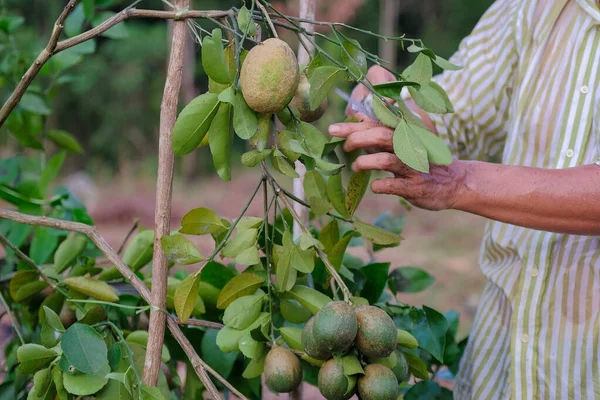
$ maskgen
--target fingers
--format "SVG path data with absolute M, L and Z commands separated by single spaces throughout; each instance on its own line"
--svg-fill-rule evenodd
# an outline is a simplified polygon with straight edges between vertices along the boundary
M 400 197 L 409 198 L 411 193 L 411 189 L 409 185 L 409 182 L 401 178 L 386 178 L 384 179 L 378 179 L 373 181 L 371 185 L 372 191 L 377 194 L 386 194 L 400 196 Z
M 363 148 L 365 149 L 374 148 L 378 150 L 378 152 L 384 151 L 385 152 L 393 152 L 393 131 L 386 127 L 379 127 L 381 126 L 369 129 L 352 133 L 347 137 L 344 146 L 344 151 L 349 152 Z
M 378 122 L 370 119 L 360 112 L 355 115 L 358 120 L 363 122 L 355 122 L 339 123 L 330 125 L 329 129 L 329 133 L 334 136 L 345 138 L 349 135 L 354 132 L 367 130 L 382 125 Z
M 357 158 L 353 165 L 353 170 L 357 172 L 371 170 L 377 170 L 390 172 L 400 176 L 406 176 L 410 175 L 412 170 L 403 163 L 394 154 L 388 153 L 375 153 L 377 154 L 362 155 Z

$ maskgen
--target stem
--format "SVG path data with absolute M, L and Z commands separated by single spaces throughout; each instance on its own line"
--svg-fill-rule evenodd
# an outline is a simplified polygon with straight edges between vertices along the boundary
M 170 234 L 171 208 L 174 168 L 174 155 L 172 151 L 172 139 L 173 129 L 177 116 L 177 108 L 181 84 L 183 67 L 185 56 L 185 47 L 187 28 L 186 20 L 174 20 L 173 24 L 170 57 L 161 106 L 159 136 L 158 167 L 156 193 L 155 222 L 152 273 L 151 309 L 149 324 L 149 336 L 146 353 L 144 373 L 144 383 L 150 386 L 155 386 L 158 381 L 165 330 L 166 315 L 162 310 L 166 309 L 168 266 L 168 260 L 162 249 L 160 238 Z M 176 10 L 184 9 L 189 6 L 190 0 L 179 0 L 175 2 Z
M 263 172 L 273 187 L 275 193 L 289 211 L 292 217 L 300 226 L 303 232 L 312 236 L 308 227 L 302 222 L 300 218 L 294 210 L 293 204 L 287 196 L 282 196 L 282 189 L 266 168 L 264 161 L 262 164 Z M 352 295 L 341 277 L 324 252 L 316 246 L 315 249 L 317 254 L 342 291 L 345 302 L 349 302 Z
M 307 202 L 295 196 L 295 195 L 284 188 L 281 188 L 281 191 L 288 197 L 297 203 L 307 208 L 308 208 L 312 207 Z M 341 216 L 328 212 L 326 215 L 339 220 L 349 223 L 353 223 L 353 221 L 345 218 Z
M 272 33 L 275 38 L 279 38 L 279 37 L 271 19 L 268 12 L 261 2 L 261 0 L 255 0 L 256 4 L 260 9 Z
M 0 301 L 5 309 L 11 321 L 12 326 L 16 333 L 21 344 L 22 345 L 26 344 L 22 334 L 20 330 L 20 326 L 17 320 L 1 292 L 0 290 Z
M 215 322 L 190 318 L 184 322 L 183 322 L 177 318 L 174 318 L 177 323 L 181 325 L 188 325 L 208 328 L 211 329 L 219 330 L 225 327 L 223 324 Z
M 97 323 L 91 326 L 93 327 L 100 326 L 107 326 L 118 336 L 119 340 L 125 347 L 128 353 L 130 361 L 130 365 L 134 373 L 135 378 L 137 383 L 136 388 L 139 398 L 143 398 L 142 389 L 142 381 L 134 362 L 134 356 L 132 351 L 129 345 L 126 341 L 123 335 L 121 330 L 113 323 L 109 321 Z
M 215 249 L 213 253 L 199 269 L 193 276 L 198 277 L 204 266 L 213 261 L 220 251 L 223 249 L 238 223 L 245 214 L 258 192 L 262 185 L 264 178 L 261 178 L 260 182 L 255 189 L 252 195 L 245 205 L 241 213 L 230 227 L 227 233 L 224 238 L 221 242 Z
M 264 187 L 263 193 L 264 201 L 264 223 L 265 227 L 264 231 L 265 243 L 266 270 L 269 307 L 270 321 L 270 331 L 271 341 L 274 341 L 274 328 L 272 320 L 272 310 L 271 267 L 270 269 L 271 259 L 270 257 L 271 253 L 271 249 L 269 245 L 269 212 L 270 206 L 268 202 L 268 187 L 266 179 L 263 179 Z M 276 205 L 275 203 L 274 220 L 274 224 L 276 217 Z M 271 237 L 271 242 L 273 240 Z
M 119 271 L 134 287 L 143 299 L 148 303 L 150 302 L 150 291 L 144 282 L 130 269 L 124 263 L 115 251 L 98 232 L 97 227 L 75 222 L 65 221 L 53 218 L 33 216 L 10 210 L 0 208 L 0 218 L 8 219 L 15 222 L 38 226 L 44 226 L 74 232 L 82 233 L 89 237 L 96 245 L 114 265 Z M 184 351 L 189 359 L 196 365 L 202 365 L 203 362 L 181 330 L 173 317 L 168 317 L 167 322 L 169 329 Z M 204 370 L 195 368 L 195 371 L 205 387 L 210 388 L 214 386 Z M 205 369 L 218 379 L 227 382 L 209 367 Z M 216 391 L 216 395 L 215 400 L 221 398 Z M 244 396 L 238 396 L 243 400 L 247 400 Z

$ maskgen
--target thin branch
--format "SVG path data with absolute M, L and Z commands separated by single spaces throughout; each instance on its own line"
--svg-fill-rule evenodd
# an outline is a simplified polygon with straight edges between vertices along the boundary
M 146 302 L 150 304 L 150 291 L 144 282 L 130 269 L 124 264 L 122 260 L 99 233 L 96 227 L 76 222 L 65 221 L 46 217 L 33 216 L 10 210 L 0 208 L 0 218 L 6 219 L 16 222 L 30 225 L 41 226 L 81 233 L 87 235 L 115 266 L 119 271 L 132 285 Z M 195 360 L 196 365 L 206 365 L 204 369 L 208 371 L 219 380 L 225 384 L 232 392 L 236 391 L 226 380 L 205 364 L 199 357 L 190 343 L 181 331 L 177 323 L 172 317 L 167 318 L 167 325 L 174 336 L 190 360 Z M 214 386 L 203 370 L 195 369 L 202 383 L 207 387 Z M 248 400 L 243 396 L 238 396 L 243 400 Z M 216 396 L 216 400 L 222 397 Z
M 255 0 L 255 2 L 258 7 L 261 11 L 265 18 L 268 25 L 269 26 L 272 33 L 275 38 L 279 38 L 279 37 L 267 10 L 261 2 L 261 0 Z
M 188 325 L 207 328 L 212 329 L 219 330 L 225 327 L 224 326 L 224 325 L 220 323 L 210 321 L 194 319 L 195 318 L 190 318 L 183 322 L 177 318 L 173 318 L 178 324 L 183 325 Z
M 0 301 L 2 304 L 11 321 L 12 326 L 18 337 L 21 344 L 22 345 L 26 344 L 23 335 L 20 330 L 20 326 L 17 320 L 9 306 L 0 290 Z
M 133 233 L 137 228 L 139 224 L 139 218 L 135 218 L 134 223 L 130 230 L 129 230 L 122 243 L 117 251 L 117 254 L 121 254 L 127 242 Z
M 161 106 L 159 129 L 158 171 L 157 174 L 154 240 L 152 270 L 152 289 L 151 304 L 153 308 L 150 313 L 149 328 L 149 337 L 146 354 L 143 381 L 150 386 L 155 386 L 158 381 L 166 323 L 166 315 L 162 310 L 166 309 L 168 266 L 168 260 L 162 249 L 160 239 L 170 233 L 171 210 L 174 168 L 174 155 L 172 149 L 172 135 L 177 116 L 177 107 L 181 85 L 185 54 L 185 47 L 187 28 L 186 20 L 177 20 L 173 22 L 170 56 Z M 176 9 L 180 10 L 189 7 L 190 0 L 178 0 L 175 4 Z

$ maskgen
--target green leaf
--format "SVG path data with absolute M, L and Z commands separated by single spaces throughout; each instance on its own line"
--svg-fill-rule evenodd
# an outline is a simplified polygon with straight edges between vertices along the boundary
M 426 148 L 416 132 L 411 128 L 415 125 L 408 124 L 405 120 L 401 120 L 394 132 L 393 139 L 394 150 L 399 159 L 408 166 L 420 172 L 429 173 L 429 162 Z
M 219 295 L 217 303 L 217 308 L 221 309 L 225 309 L 235 300 L 243 296 L 253 294 L 265 281 L 264 279 L 254 274 L 248 273 L 244 273 L 234 277 L 224 286 Z
M 26 92 L 22 97 L 18 105 L 23 109 L 37 115 L 50 115 L 52 111 L 50 107 L 47 105 L 45 100 L 40 96 L 36 94 Z
M 321 66 L 312 71 L 309 78 L 310 89 L 309 100 L 311 110 L 317 109 L 333 87 L 336 82 L 340 79 L 344 71 L 338 67 L 328 66 Z
M 279 291 L 284 292 L 291 290 L 295 283 L 297 278 L 297 270 L 292 267 L 292 259 L 294 252 L 294 246 L 292 241 L 292 244 L 284 247 L 276 246 L 274 256 L 276 263 L 276 286 Z M 291 242 L 291 238 L 290 234 L 287 230 L 284 234 L 284 242 Z M 286 240 L 286 235 L 290 238 Z
M 323 244 L 325 252 L 328 253 L 339 240 L 340 238 L 340 234 L 339 225 L 336 219 L 332 219 L 319 233 L 319 241 Z
M 221 253 L 223 257 L 237 258 L 239 254 L 247 249 L 251 248 L 256 246 L 258 234 L 258 229 L 247 229 L 237 233 L 233 238 L 229 240 L 223 249 Z
M 232 302 L 226 309 L 223 318 L 223 323 L 227 326 L 240 330 L 247 329 L 257 318 L 260 315 L 264 299 L 264 295 L 260 294 L 255 295 L 243 296 Z
M 444 91 L 438 86 L 434 86 L 429 84 L 424 86 L 423 86 L 418 90 L 414 88 L 409 88 L 409 93 L 416 104 L 423 110 L 427 112 L 439 114 L 453 112 L 453 109 Z
M 346 200 L 345 202 L 346 195 L 342 183 L 342 177 L 341 173 L 340 173 L 330 176 L 327 182 L 327 192 L 328 198 L 331 203 L 333 207 L 342 217 L 346 218 L 350 218 L 351 216 L 346 206 Z
M 64 279 L 63 283 L 72 289 L 98 300 L 109 302 L 116 302 L 120 300 L 114 289 L 105 282 L 96 279 L 83 276 L 79 276 L 77 277 L 71 277 Z
M 349 354 L 341 358 L 342 363 L 345 376 L 350 376 L 358 374 L 364 374 L 364 371 L 359 360 L 358 360 L 357 356 L 353 354 Z
M 252 338 L 250 330 L 246 332 L 242 337 L 239 342 L 239 346 L 240 350 L 245 357 L 251 359 L 260 358 L 263 354 L 264 347 L 264 343 L 258 341 Z
M 445 59 L 441 57 L 436 55 L 435 59 L 433 59 L 433 62 L 439 66 L 441 68 L 445 70 L 450 70 L 457 71 L 462 69 L 462 67 L 454 64 Z
M 91 20 L 94 16 L 95 12 L 95 0 L 84 0 L 82 1 L 84 12 L 85 17 L 87 20 Z
M 373 97 L 372 106 L 373 106 L 373 110 L 378 120 L 382 123 L 387 126 L 395 129 L 401 121 L 401 118 L 397 116 L 388 108 L 389 106 L 377 97 Z
M 285 320 L 294 324 L 300 324 L 304 323 L 308 321 L 312 315 L 311 312 L 294 299 L 282 299 L 280 302 L 280 311 L 282 315 Z
M 102 337 L 90 326 L 79 323 L 75 323 L 69 327 L 63 335 L 61 345 L 64 355 L 77 370 L 86 374 L 103 376 L 110 371 L 107 355 L 107 347 Z
M 219 28 L 215 28 L 212 32 L 212 36 L 205 36 L 202 42 L 202 64 L 205 71 L 208 76 L 217 83 L 226 84 L 230 83 L 229 67 L 226 61 L 222 38 L 222 33 Z
M 445 107 L 447 113 L 452 113 L 455 111 L 452 104 L 451 100 L 449 98 L 447 93 L 440 85 L 433 81 L 429 82 L 429 86 L 437 92 L 444 100 Z
M 331 210 L 332 206 L 327 197 L 327 187 L 325 182 L 321 175 L 315 171 L 307 171 L 304 178 L 304 188 L 307 199 L 311 207 L 311 210 L 314 215 L 323 215 Z
M 35 227 L 34 233 L 29 253 L 32 260 L 38 265 L 45 264 L 58 245 L 58 237 L 52 228 L 42 227 Z
M 300 122 L 299 126 L 300 136 L 303 137 L 303 143 L 305 147 L 308 151 L 308 154 L 315 158 L 321 158 L 325 147 L 328 143 L 328 141 L 321 131 L 311 124 L 304 122 Z
M 109 381 L 105 387 L 99 392 L 95 396 L 95 400 L 131 400 L 132 396 L 128 387 L 119 381 L 110 378 L 110 376 L 114 374 L 109 374 Z
M 225 353 L 219 349 L 216 342 L 218 331 L 213 329 L 208 329 L 202 338 L 201 347 L 201 352 L 203 360 L 215 370 L 219 375 L 228 380 L 238 355 L 237 353 Z
M 231 105 L 235 105 L 235 91 L 233 87 L 234 86 L 228 86 L 228 87 L 221 91 L 218 96 L 218 100 L 223 103 L 227 103 Z
M 453 396 L 452 392 L 446 388 L 441 387 L 437 382 L 428 380 L 415 383 L 404 395 L 404 400 L 452 400 Z
M 238 253 L 235 257 L 236 263 L 243 265 L 255 265 L 260 263 L 260 255 L 257 247 L 254 245 L 243 250 Z
M 267 158 L 272 153 L 272 149 L 267 149 L 262 151 L 254 150 L 247 152 L 242 155 L 241 160 L 242 164 L 248 167 L 255 167 Z
M 39 274 L 37 271 L 27 270 L 17 271 L 10 281 L 9 286 L 9 292 L 12 298 L 16 301 L 15 299 L 18 291 L 23 285 L 33 282 L 39 281 Z
M 317 313 L 323 306 L 333 301 L 326 295 L 318 291 L 305 286 L 300 285 L 296 285 L 286 294 L 290 297 L 296 300 L 303 306 L 310 311 L 313 315 Z
M 429 352 L 434 358 L 443 363 L 443 356 L 446 343 L 446 334 L 449 328 L 447 321 L 443 315 L 435 310 L 423 305 L 424 318 L 419 321 L 419 323 L 412 333 L 417 340 L 421 348 Z
M 238 232 L 239 232 L 250 229 L 256 229 L 260 228 L 264 221 L 264 219 L 260 217 L 245 216 L 239 219 L 237 226 Z
M 154 240 L 154 234 L 153 230 L 147 230 L 137 233 L 126 247 L 123 256 L 123 262 L 129 267 L 135 271 L 138 270 L 147 264 L 152 260 Z
M 304 351 L 301 341 L 302 332 L 302 328 L 290 327 L 283 327 L 278 330 L 285 342 L 291 349 L 300 351 Z
M 255 24 L 249 11 L 245 5 L 243 5 L 238 12 L 237 20 L 240 31 L 247 34 L 247 36 L 252 36 L 256 35 L 257 31 L 256 24 Z
M 174 154 L 180 156 L 188 154 L 198 147 L 206 135 L 217 112 L 219 107 L 218 95 L 212 93 L 204 93 L 193 100 L 182 110 L 178 117 L 173 129 L 172 146 Z
M 357 231 L 364 237 L 368 240 L 375 244 L 380 245 L 391 246 L 398 245 L 402 238 L 398 235 L 382 229 L 378 227 L 368 224 L 362 222 L 357 219 L 354 220 L 354 225 Z
M 233 118 L 233 126 L 236 133 L 240 138 L 246 140 L 251 138 L 257 133 L 258 125 L 258 121 L 256 113 L 248 106 L 240 90 L 235 94 Z
M 54 347 L 60 342 L 62 335 L 65 331 L 65 329 L 58 315 L 51 309 L 45 306 L 43 306 L 45 317 L 44 321 L 42 322 L 41 335 L 40 333 L 42 343 L 45 347 L 50 348 Z
M 213 158 L 213 163 L 218 174 L 224 181 L 231 181 L 231 159 L 233 142 L 232 115 L 233 108 L 231 104 L 225 103 L 221 103 L 217 112 L 210 126 L 208 133 L 208 138 L 210 150 Z
M 197 249 L 196 247 L 190 240 L 179 234 L 172 234 L 174 235 L 164 236 L 160 239 L 163 252 L 164 252 L 170 262 L 179 265 L 189 265 L 197 263 L 203 260 L 204 258 Z
M 27 399 L 30 400 L 55 400 L 56 394 L 56 389 L 52 378 L 52 374 L 50 368 L 46 368 L 35 373 L 33 380 L 34 384 L 29 393 Z
M 345 166 L 345 164 L 338 164 L 329 162 L 325 160 L 318 158 L 314 159 L 316 170 L 327 176 L 332 176 L 338 174 Z
M 404 330 L 400 329 L 398 329 L 398 337 L 397 341 L 398 345 L 411 349 L 417 348 L 418 346 L 418 342 L 415 337 L 408 332 Z
M 161 392 L 160 388 L 156 387 L 151 387 L 145 384 L 142 384 L 142 390 L 143 400 L 165 400 L 165 398 Z
M 342 62 L 348 69 L 349 73 L 360 79 L 364 78 L 367 72 L 367 60 L 365 55 L 359 42 L 354 39 L 347 39 L 342 42 L 341 57 Z
M 417 57 L 415 61 L 403 71 L 402 76 L 406 81 L 414 82 L 422 86 L 424 86 L 428 84 L 432 78 L 433 70 L 430 58 L 424 54 L 420 53 Z
M 66 152 L 63 151 L 50 158 L 47 163 L 46 166 L 40 175 L 39 182 L 40 192 L 45 195 L 51 182 L 58 176 L 66 155 Z
M 199 235 L 218 233 L 226 228 L 221 218 L 213 211 L 207 208 L 197 208 L 191 210 L 183 216 L 181 223 L 182 227 L 179 231 L 184 234 Z
M 64 26 L 64 32 L 67 36 L 72 37 L 77 35 L 81 33 L 83 24 L 85 20 L 85 16 L 83 6 L 82 4 L 77 4 L 73 10 L 69 15 L 65 21 Z
M 113 39 L 121 39 L 128 38 L 129 34 L 127 26 L 124 22 L 121 22 L 104 32 L 101 36 Z M 95 15 L 92 21 L 92 26 L 96 27 L 108 19 L 116 15 L 115 12 L 108 11 L 104 11 L 99 13 Z
M 296 132 L 292 132 L 288 130 L 278 132 L 277 137 L 278 148 L 290 161 L 294 162 L 298 159 L 301 154 L 309 155 L 308 151 L 301 145 L 299 141 L 294 138 L 298 137 Z
M 372 86 L 375 92 L 384 97 L 395 99 L 400 99 L 402 90 L 405 87 L 411 87 L 420 88 L 419 83 L 402 80 L 398 81 L 387 82 L 379 84 Z
M 435 280 L 435 278 L 425 271 L 419 268 L 413 267 L 403 267 L 393 270 L 389 277 L 389 284 L 393 291 L 404 293 L 415 293 L 420 292 L 428 288 Z
M 198 290 L 200 278 L 195 276 L 193 273 L 185 278 L 176 290 L 174 298 L 174 305 L 176 313 L 180 320 L 184 322 L 189 318 L 194 308 L 198 294 Z
M 22 302 L 39 293 L 48 287 L 48 284 L 44 281 L 36 281 L 30 282 L 25 284 L 17 289 L 16 294 L 14 297 L 14 300 L 19 303 Z
M 107 355 L 111 369 L 116 369 L 120 362 L 122 353 L 121 344 L 117 342 L 115 342 L 108 348 L 108 352 Z
M 408 352 L 403 352 L 403 353 L 408 363 L 410 373 L 419 379 L 424 379 L 426 380 L 431 379 L 427 370 L 427 366 L 423 360 L 417 356 Z
M 364 266 L 359 270 L 365 275 L 366 279 L 365 285 L 360 293 L 362 297 L 367 298 L 372 305 L 378 302 L 385 289 L 388 278 L 388 274 L 390 266 L 390 263 L 375 263 Z
M 276 170 L 285 175 L 291 178 L 298 178 L 299 176 L 292 165 L 281 152 L 276 148 L 272 155 L 272 160 L 273 166 Z
M 264 151 L 268 144 L 269 138 L 271 134 L 273 125 L 272 116 L 268 114 L 259 114 L 257 118 L 258 127 L 256 133 L 250 140 L 251 145 L 255 147 L 259 151 Z
M 254 358 L 249 362 L 242 374 L 242 377 L 246 379 L 251 379 L 259 377 L 264 371 L 264 362 L 266 357 L 266 353 L 264 351 L 260 357 Z
M 241 338 L 246 332 L 246 330 L 239 330 L 226 326 L 219 330 L 216 340 L 216 344 L 222 352 L 226 352 L 239 351 L 239 342 Z
M 349 181 L 347 189 L 345 202 L 345 206 L 351 217 L 355 212 L 363 198 L 369 185 L 371 173 L 370 171 L 360 171 L 362 172 L 353 173 Z
M 17 359 L 20 363 L 18 370 L 24 374 L 32 374 L 48 366 L 58 355 L 58 353 L 52 349 L 47 349 L 46 347 L 36 344 L 25 344 L 17 348 Z
M 134 343 L 139 345 L 145 349 L 147 348 L 148 341 L 149 339 L 149 335 L 148 331 L 138 330 L 130 333 L 126 336 L 125 340 L 129 343 Z M 170 353 L 165 344 L 162 348 L 161 358 L 162 362 L 167 363 L 169 362 L 171 358 Z
M 54 254 L 54 269 L 59 274 L 72 265 L 79 256 L 84 250 L 88 239 L 83 235 L 79 234 L 75 234 L 75 235 L 67 237 L 57 248 Z
M 64 388 L 70 393 L 77 396 L 85 396 L 93 394 L 102 389 L 108 382 L 107 374 L 110 373 L 110 368 L 107 363 L 96 375 L 82 373 L 68 374 L 63 374 L 63 380 Z
M 320 241 L 313 237 L 311 233 L 307 232 L 303 232 L 300 237 L 299 246 L 300 250 L 305 251 L 306 251 L 313 248 L 324 249 L 323 245 Z M 314 253 L 309 253 L 312 254 L 314 257 Z

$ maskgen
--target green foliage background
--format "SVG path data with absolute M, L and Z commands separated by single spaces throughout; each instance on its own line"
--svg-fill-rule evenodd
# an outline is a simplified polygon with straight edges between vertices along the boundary
M 160 100 L 163 89 L 167 48 L 167 24 L 159 20 L 135 20 L 127 22 L 128 38 L 123 40 L 98 39 L 96 53 L 85 56 L 85 61 L 68 71 L 74 82 L 53 93 L 52 114 L 48 122 L 50 128 L 60 128 L 72 133 L 86 150 L 84 155 L 71 157 L 68 167 L 75 169 L 100 170 L 107 175 L 116 174 L 123 163 L 143 164 L 156 155 Z M 493 0 L 429 0 L 423 4 L 415 2 L 398 16 L 396 33 L 422 38 L 426 45 L 443 57 L 449 57 L 456 49 L 461 39 L 468 33 Z M 37 0 L 2 0 L 0 4 L 0 11 L 24 16 L 26 22 L 17 32 L 11 44 L 0 39 L 0 47 L 6 52 L 12 45 L 24 50 L 22 54 L 30 54 L 21 61 L 23 72 L 47 41 L 53 22 L 62 9 L 64 2 Z M 379 0 L 366 0 L 350 23 L 356 27 L 379 32 Z M 341 99 L 331 96 L 328 114 L 320 123 L 324 128 L 328 123 L 341 119 L 344 105 Z M 193 7 L 199 9 L 226 9 L 240 2 L 232 0 L 192 0 Z M 196 45 L 195 87 L 200 92 L 207 91 L 207 78 L 199 61 L 199 46 Z M 197 157 L 199 170 L 210 174 L 214 172 L 205 148 L 188 157 Z M 378 43 L 376 38 L 354 32 L 350 35 L 359 41 L 366 50 L 377 53 Z M 399 51 L 396 63 L 400 72 L 411 60 L 409 53 Z M 159 0 L 144 0 L 140 5 L 145 8 L 163 8 Z M 132 2 L 122 0 L 114 2 L 109 10 L 118 11 Z M 0 130 L 0 146 L 4 146 L 12 140 L 5 130 Z M 0 88 L 0 97 L 4 99 L 10 92 L 12 84 L 2 84 Z M 209 21 L 199 21 L 201 25 L 211 30 L 215 26 Z M 245 151 L 241 140 L 235 145 L 238 153 Z M 345 91 L 352 90 L 349 83 Z

